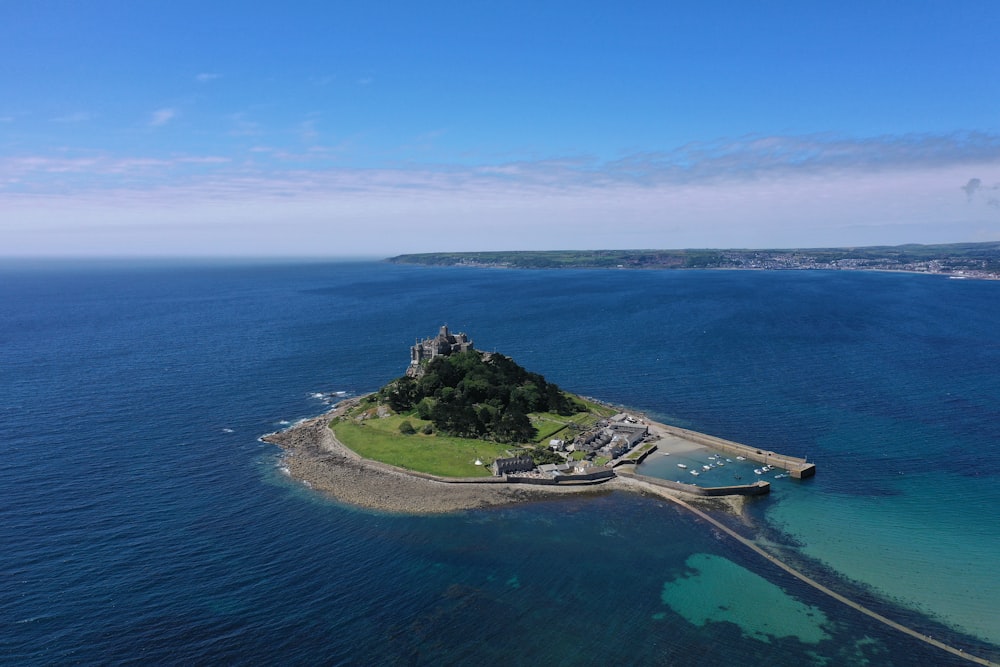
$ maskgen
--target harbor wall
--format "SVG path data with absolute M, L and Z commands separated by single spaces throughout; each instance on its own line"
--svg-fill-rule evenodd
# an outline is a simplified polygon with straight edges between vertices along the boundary
M 728 453 L 743 457 L 756 462 L 788 470 L 791 477 L 798 479 L 803 479 L 813 476 L 816 471 L 816 466 L 802 458 L 785 455 L 761 448 L 751 446 L 679 427 L 667 425 L 662 425 L 663 430 L 672 435 Z
M 718 487 L 704 487 L 661 479 L 633 473 L 627 476 L 650 485 L 657 486 L 690 494 L 711 497 L 737 495 L 750 496 L 767 495 L 770 491 L 770 483 L 765 481 L 758 481 L 753 484 Z
M 613 463 L 613 467 L 616 467 L 624 465 L 632 465 L 634 466 L 642 463 L 647 457 L 658 449 L 657 445 L 653 444 L 645 447 L 646 448 L 641 454 L 634 458 L 630 458 L 624 457 L 617 460 Z
M 506 481 L 510 483 L 543 485 L 554 486 L 563 486 L 580 485 L 601 483 L 609 480 L 615 476 L 615 472 L 609 468 L 602 468 L 586 474 L 564 475 L 560 475 L 555 478 L 521 477 L 507 477 Z

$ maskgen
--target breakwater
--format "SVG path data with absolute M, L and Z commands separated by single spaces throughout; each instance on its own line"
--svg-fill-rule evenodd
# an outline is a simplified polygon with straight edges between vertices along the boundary
M 658 493 L 662 498 L 687 510 L 713 526 L 785 572 L 822 593 L 884 625 L 966 661 L 988 667 L 1000 667 L 997 663 L 946 643 L 901 624 L 850 599 L 836 592 L 789 565 L 749 539 L 744 537 L 731 528 L 675 495 L 667 493 Z M 656 492 L 656 487 L 666 485 L 656 484 L 647 484 L 648 480 L 634 479 L 634 475 L 619 477 L 628 484 Z
M 657 424 L 663 431 L 674 436 L 734 455 L 741 456 L 753 461 L 787 470 L 792 478 L 803 479 L 814 476 L 816 472 L 816 466 L 805 459 L 782 454 L 761 448 L 751 446 L 679 427 L 663 424 Z
M 626 474 L 631 478 L 646 485 L 660 487 L 689 494 L 709 497 L 728 496 L 756 496 L 770 494 L 770 482 L 759 480 L 752 484 L 714 487 L 705 487 L 652 477 L 639 474 L 627 468 L 622 468 L 618 474 Z

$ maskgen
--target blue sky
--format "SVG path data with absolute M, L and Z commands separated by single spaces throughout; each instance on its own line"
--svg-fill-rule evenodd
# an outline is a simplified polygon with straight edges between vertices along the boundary
M 597 248 L 792 247 L 999 240 L 1000 223 L 1000 2 L 977 2 L 454 2 L 288 3 L 34 0 L 0 6 L 0 255 L 377 255 L 437 250 Z

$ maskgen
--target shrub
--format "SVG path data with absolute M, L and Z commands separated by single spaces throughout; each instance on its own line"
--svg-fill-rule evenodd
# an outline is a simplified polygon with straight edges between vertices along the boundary
M 403 420 L 399 426 L 399 430 L 402 434 L 407 435 L 411 435 L 416 432 L 412 424 L 407 420 Z

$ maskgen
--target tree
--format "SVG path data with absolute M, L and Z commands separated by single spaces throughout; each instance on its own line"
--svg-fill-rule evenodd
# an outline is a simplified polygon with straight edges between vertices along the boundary
M 504 355 L 494 353 L 486 355 L 474 349 L 456 354 L 436 357 L 429 362 L 424 373 L 418 380 L 404 376 L 386 386 L 379 394 L 379 399 L 398 413 L 414 410 L 421 419 L 431 421 L 436 431 L 462 437 L 484 437 L 503 442 L 524 442 L 533 440 L 536 433 L 527 417 L 528 413 L 547 411 L 571 415 L 576 409 L 557 386 L 538 374 L 529 372 Z

